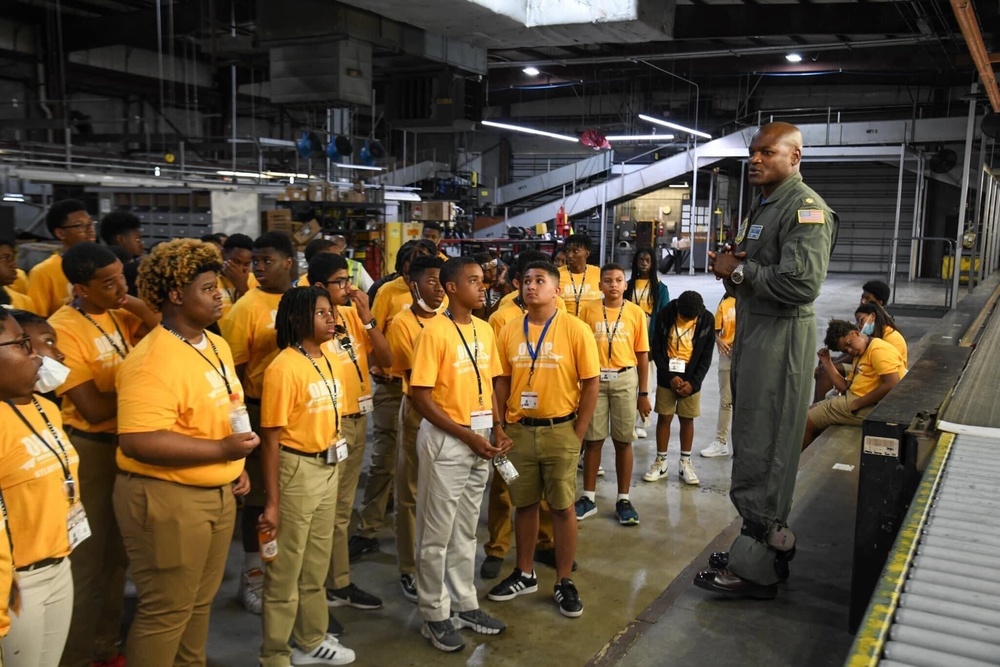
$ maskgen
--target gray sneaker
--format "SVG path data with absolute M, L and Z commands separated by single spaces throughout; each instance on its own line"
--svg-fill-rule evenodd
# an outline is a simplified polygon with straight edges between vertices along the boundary
M 452 622 L 457 629 L 468 628 L 479 634 L 490 635 L 496 635 L 501 633 L 507 629 L 504 623 L 488 614 L 480 609 L 462 612 L 454 612 L 452 616 Z
M 421 628 L 421 635 L 425 638 L 429 639 L 434 647 L 446 652 L 453 652 L 460 651 L 465 648 L 465 644 L 455 629 L 452 620 L 448 619 L 443 621 L 428 621 L 423 624 Z

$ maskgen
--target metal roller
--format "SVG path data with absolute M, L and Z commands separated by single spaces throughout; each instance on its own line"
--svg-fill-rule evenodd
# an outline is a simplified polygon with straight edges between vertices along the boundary
M 900 596 L 900 605 L 904 608 L 909 608 L 958 619 L 1000 627 L 1000 613 L 971 605 L 944 601 L 916 594 L 904 593 Z
M 992 660 L 1000 658 L 1000 651 L 996 645 L 963 637 L 958 637 L 942 632 L 909 626 L 896 622 L 890 630 L 890 636 L 892 640 L 937 651 L 961 658 L 982 661 L 987 664 Z M 943 663 L 950 665 L 956 663 Z
M 957 620 L 926 612 L 909 609 L 898 609 L 895 618 L 896 623 L 901 625 L 944 633 L 990 644 L 995 646 L 995 651 L 1000 652 L 1000 634 L 995 627 L 973 622 Z

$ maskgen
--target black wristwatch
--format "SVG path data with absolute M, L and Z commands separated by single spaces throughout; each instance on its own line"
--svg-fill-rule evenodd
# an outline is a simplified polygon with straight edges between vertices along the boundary
M 649 393 L 650 392 L 639 392 L 638 395 L 640 397 L 648 397 Z

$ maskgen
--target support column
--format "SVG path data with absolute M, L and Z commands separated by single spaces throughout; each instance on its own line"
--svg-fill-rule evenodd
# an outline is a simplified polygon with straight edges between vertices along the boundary
M 951 298 L 951 308 L 955 310 L 957 306 L 960 281 L 960 272 L 962 241 L 967 219 L 968 190 L 970 178 L 972 145 L 975 127 L 977 103 L 975 96 L 978 86 L 973 84 L 970 91 L 972 94 L 969 101 L 966 138 L 964 149 L 962 179 L 959 208 L 959 217 L 956 233 L 955 254 L 953 264 Z

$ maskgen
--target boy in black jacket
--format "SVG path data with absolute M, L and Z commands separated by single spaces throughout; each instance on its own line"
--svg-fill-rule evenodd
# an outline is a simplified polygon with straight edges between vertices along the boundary
M 675 411 L 679 417 L 681 451 L 679 474 L 681 480 L 690 485 L 698 485 L 699 481 L 692 464 L 690 455 L 694 437 L 694 418 L 700 415 L 700 391 L 703 380 L 711 365 L 714 345 L 714 316 L 705 309 L 701 295 L 693 291 L 686 291 L 659 312 L 655 320 L 651 345 L 651 353 L 657 369 L 657 388 L 654 410 L 658 416 L 656 430 L 657 455 L 643 479 L 648 482 L 654 482 L 667 475 L 667 454 L 671 423 Z

